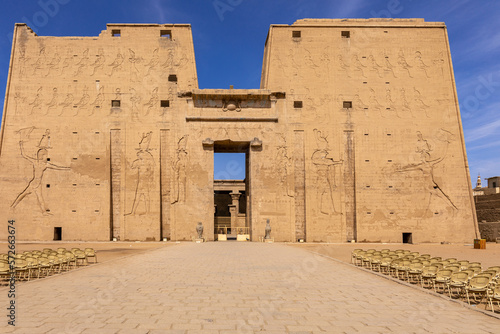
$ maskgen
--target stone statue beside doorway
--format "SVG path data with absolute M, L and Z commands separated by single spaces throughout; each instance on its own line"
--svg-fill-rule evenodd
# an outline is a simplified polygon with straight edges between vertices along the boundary
M 198 235 L 198 239 L 202 239 L 203 237 L 203 226 L 202 222 L 198 222 L 198 226 L 197 224 L 196 229 Z
M 268 219 L 267 218 L 265 230 L 265 235 L 264 239 L 267 240 L 267 239 L 271 239 L 270 234 L 271 233 L 270 220 Z

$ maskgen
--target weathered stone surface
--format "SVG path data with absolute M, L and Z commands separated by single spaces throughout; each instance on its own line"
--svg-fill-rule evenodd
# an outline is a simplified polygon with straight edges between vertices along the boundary
M 471 241 L 478 232 L 445 24 L 417 19 L 322 20 L 306 19 L 288 25 L 272 25 L 265 44 L 261 89 L 198 89 L 193 43 L 190 25 L 110 24 L 98 37 L 38 37 L 25 24 L 16 25 L 2 127 L 0 153 L 0 220 L 17 219 L 19 239 L 52 240 L 55 227 L 62 227 L 62 240 L 108 240 L 113 237 L 123 240 L 190 240 L 196 236 L 196 223 L 203 222 L 205 240 L 214 240 L 214 195 L 213 166 L 214 152 L 242 152 L 247 154 L 246 224 L 254 241 L 264 237 L 266 220 L 270 218 L 275 241 L 366 241 L 401 242 L 403 233 L 412 233 L 413 242 L 442 241 Z M 6 239 L 7 228 L 0 229 L 0 239 Z

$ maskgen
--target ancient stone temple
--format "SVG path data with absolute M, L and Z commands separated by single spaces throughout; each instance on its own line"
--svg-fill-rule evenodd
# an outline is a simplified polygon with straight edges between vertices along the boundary
M 203 222 L 205 240 L 214 240 L 219 232 L 214 225 L 216 218 L 214 172 L 214 152 L 238 152 L 246 155 L 246 176 L 242 188 L 233 193 L 230 210 L 245 204 L 246 208 L 230 215 L 251 241 L 262 240 L 268 218 L 274 241 L 340 242 L 355 241 L 392 242 L 471 242 L 478 232 L 446 28 L 443 23 L 412 19 L 331 20 L 305 19 L 290 25 L 272 25 L 265 41 L 261 89 L 198 89 L 194 50 L 190 24 L 111 24 L 96 37 L 39 37 L 25 24 L 16 24 L 1 132 L 0 161 L 0 219 L 3 225 L 15 218 L 19 240 L 193 240 L 198 222 Z M 7 240 L 7 228 L 0 228 L 0 239 Z

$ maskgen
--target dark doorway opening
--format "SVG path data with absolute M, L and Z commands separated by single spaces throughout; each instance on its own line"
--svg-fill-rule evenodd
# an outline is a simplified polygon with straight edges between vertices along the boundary
M 412 233 L 402 233 L 402 237 L 403 243 L 413 244 L 412 243 Z
M 52 240 L 57 241 L 63 240 L 62 239 L 62 227 L 54 227 L 54 239 Z

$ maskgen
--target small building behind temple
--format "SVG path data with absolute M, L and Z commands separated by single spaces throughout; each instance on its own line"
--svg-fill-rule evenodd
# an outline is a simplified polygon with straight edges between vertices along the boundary
M 480 175 L 478 175 L 476 186 L 473 191 L 474 196 L 478 196 L 496 194 L 500 194 L 500 176 L 490 177 L 491 178 L 486 178 L 487 182 L 487 186 L 482 188 L 482 184 Z

